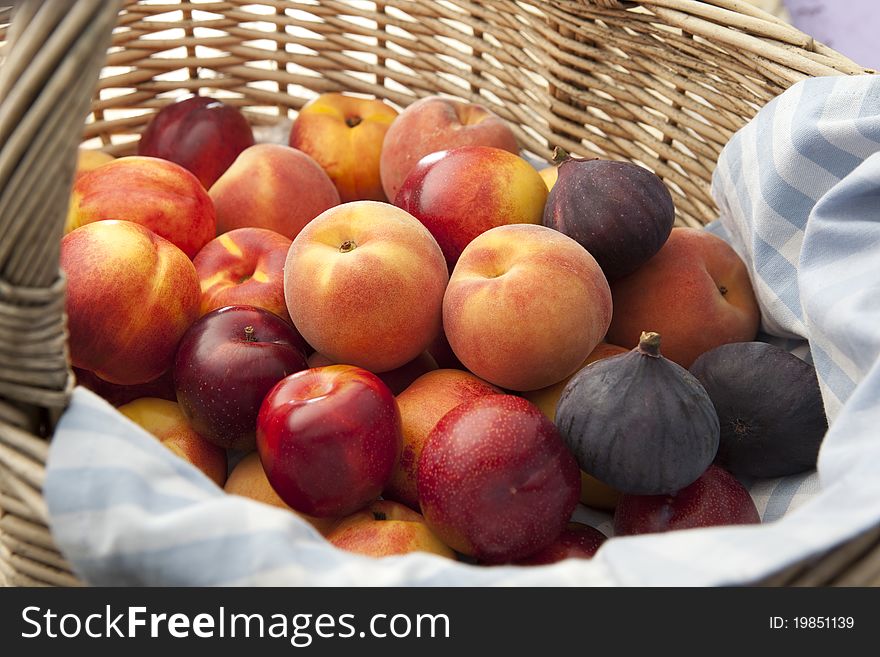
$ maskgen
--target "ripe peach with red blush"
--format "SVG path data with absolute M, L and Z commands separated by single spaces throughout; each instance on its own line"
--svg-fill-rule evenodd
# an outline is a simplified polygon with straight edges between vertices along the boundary
M 90 223 L 109 219 L 129 221 L 142 225 L 176 245 L 191 259 L 203 246 L 215 236 L 217 226 L 214 206 L 204 188 L 194 175 L 179 165 L 158 158 L 133 156 L 120 158 L 78 176 L 74 184 L 66 225 L 67 232 Z
M 200 307 L 202 315 L 220 307 L 231 305 L 250 305 L 263 308 L 290 322 L 284 297 L 283 284 L 283 269 L 291 240 L 273 231 L 259 228 L 241 228 L 222 234 L 203 247 L 194 259 L 193 263 L 199 276 L 202 294 Z
M 525 224 L 515 224 L 491 229 L 478 237 L 466 247 L 451 276 L 443 301 L 443 324 L 446 335 L 457 357 L 474 374 L 502 388 L 519 391 L 535 390 L 554 384 L 573 374 L 605 335 L 611 318 L 611 296 L 607 281 L 597 263 L 587 251 L 573 240 L 550 228 Z
M 227 458 L 226 451 L 210 442 L 200 435 L 191 427 L 177 403 L 157 398 L 140 398 L 118 408 L 121 413 L 153 435 L 164 445 L 178 456 L 195 466 L 219 486 L 223 486 L 227 477 Z
M 285 294 L 289 313 L 296 327 L 309 344 L 332 361 L 359 366 L 372 372 L 385 372 L 402 366 L 424 352 L 440 331 L 442 298 L 449 278 L 441 250 L 426 228 L 409 214 L 391 205 L 373 201 L 358 201 L 334 207 L 310 222 L 294 240 L 285 263 Z
M 380 99 L 364 99 L 336 93 L 325 93 L 312 100 L 301 109 L 291 128 L 289 145 L 310 155 L 324 170 L 336 186 L 342 202 L 361 200 L 387 201 L 381 183 L 379 170 L 382 145 L 386 132 L 397 116 L 397 111 Z
M 210 188 L 210 195 L 216 209 L 218 235 L 238 228 L 253 227 L 272 230 L 292 240 L 308 222 L 326 210 L 340 203 L 339 193 L 333 183 L 318 163 L 304 152 L 279 144 L 257 144 L 244 150 L 226 171 Z
M 423 223 L 435 238 L 443 251 L 451 272 L 463 249 L 477 236 L 494 227 L 509 224 L 541 224 L 547 195 L 547 188 L 536 170 L 525 160 L 503 149 L 484 146 L 468 146 L 433 153 L 420 160 L 404 181 L 394 201 L 395 205 L 409 212 Z
M 327 539 L 338 548 L 373 557 L 379 557 L 419 552 L 433 553 L 451 559 L 455 559 L 455 553 L 441 541 L 428 527 L 421 515 L 400 504 L 390 501 L 380 500 L 372 503 L 364 509 L 341 520 L 327 535 Z
M 608 341 L 627 347 L 635 347 L 642 331 L 652 331 L 663 335 L 663 355 L 686 368 L 701 354 L 725 343 L 753 341 L 759 327 L 760 312 L 746 266 L 729 244 L 717 236 L 699 229 L 676 227 L 659 252 L 635 272 L 614 282 L 612 286 L 614 314 L 608 333 Z
M 382 186 L 388 199 L 394 200 L 402 184 L 419 160 L 430 153 L 465 146 L 490 146 L 514 153 L 518 152 L 517 140 L 509 125 L 492 111 L 478 104 L 440 96 L 429 96 L 414 102 L 403 111 L 389 128 L 383 142 L 380 159 L 380 170 Z
M 91 371 L 106 382 L 124 385 L 146 384 L 170 369 L 178 343 L 185 332 L 198 316 L 200 292 L 197 274 L 192 263 L 180 249 L 140 224 L 124 221 L 96 221 L 70 232 L 62 238 L 60 264 L 67 277 L 66 307 L 70 354 L 72 366 Z

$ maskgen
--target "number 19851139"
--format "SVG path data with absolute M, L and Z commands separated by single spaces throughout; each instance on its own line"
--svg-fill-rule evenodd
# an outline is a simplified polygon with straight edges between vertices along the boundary
M 854 626 L 854 618 L 850 616 L 798 616 L 788 619 L 778 616 L 772 616 L 769 621 L 771 629 L 852 629 Z

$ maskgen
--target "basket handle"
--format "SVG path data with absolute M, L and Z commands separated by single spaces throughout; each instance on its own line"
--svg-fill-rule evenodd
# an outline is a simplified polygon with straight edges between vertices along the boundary
M 60 244 L 83 126 L 105 57 L 120 6 L 120 0 L 54 0 L 50 2 L 24 0 L 17 5 L 9 27 L 0 31 L 3 42 L 3 64 L 0 70 L 0 421 L 42 433 L 67 403 L 73 380 L 67 357 L 64 317 L 64 278 L 59 269 Z

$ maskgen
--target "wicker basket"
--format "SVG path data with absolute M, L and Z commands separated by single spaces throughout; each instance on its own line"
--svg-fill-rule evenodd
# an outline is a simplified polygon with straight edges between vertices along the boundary
M 157 109 L 185 91 L 219 95 L 242 107 L 256 125 L 286 119 L 316 93 L 342 90 L 384 97 L 402 107 L 420 97 L 440 92 L 484 103 L 512 124 L 524 150 L 546 158 L 556 144 L 576 154 L 633 160 L 656 171 L 673 190 L 680 224 L 700 225 L 717 216 L 709 191 L 712 170 L 722 146 L 766 101 L 805 76 L 865 73 L 862 68 L 790 26 L 740 0 L 646 0 L 637 3 L 612 0 L 386 0 L 382 2 L 319 0 L 154 3 L 57 0 L 21 3 L 12 25 L 0 28 L 6 56 L 0 75 L 0 460 L 0 583 L 15 585 L 72 585 L 78 582 L 53 544 L 41 491 L 52 425 L 68 401 L 72 380 L 66 356 L 63 316 L 64 280 L 58 269 L 58 247 L 80 139 L 92 140 L 114 155 L 134 153 L 137 135 Z M 766 584 L 868 584 L 880 576 L 880 529 L 876 528 L 846 544 L 762 582 Z

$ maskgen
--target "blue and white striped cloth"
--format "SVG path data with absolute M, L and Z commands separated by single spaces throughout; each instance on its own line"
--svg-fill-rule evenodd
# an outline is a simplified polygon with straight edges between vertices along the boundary
M 51 445 L 45 489 L 54 538 L 79 575 L 95 585 L 711 585 L 748 582 L 831 546 L 880 521 L 880 218 L 880 76 L 809 78 L 768 104 L 723 150 L 714 178 L 712 190 L 722 211 L 719 226 L 749 266 L 762 309 L 764 330 L 795 347 L 808 338 L 831 426 L 820 454 L 818 475 L 752 483 L 751 490 L 766 523 L 759 526 L 714 528 L 609 540 L 592 561 L 574 560 L 541 568 L 480 568 L 421 554 L 375 560 L 345 553 L 328 545 L 312 528 L 288 512 L 226 494 L 89 391 L 78 388 Z

